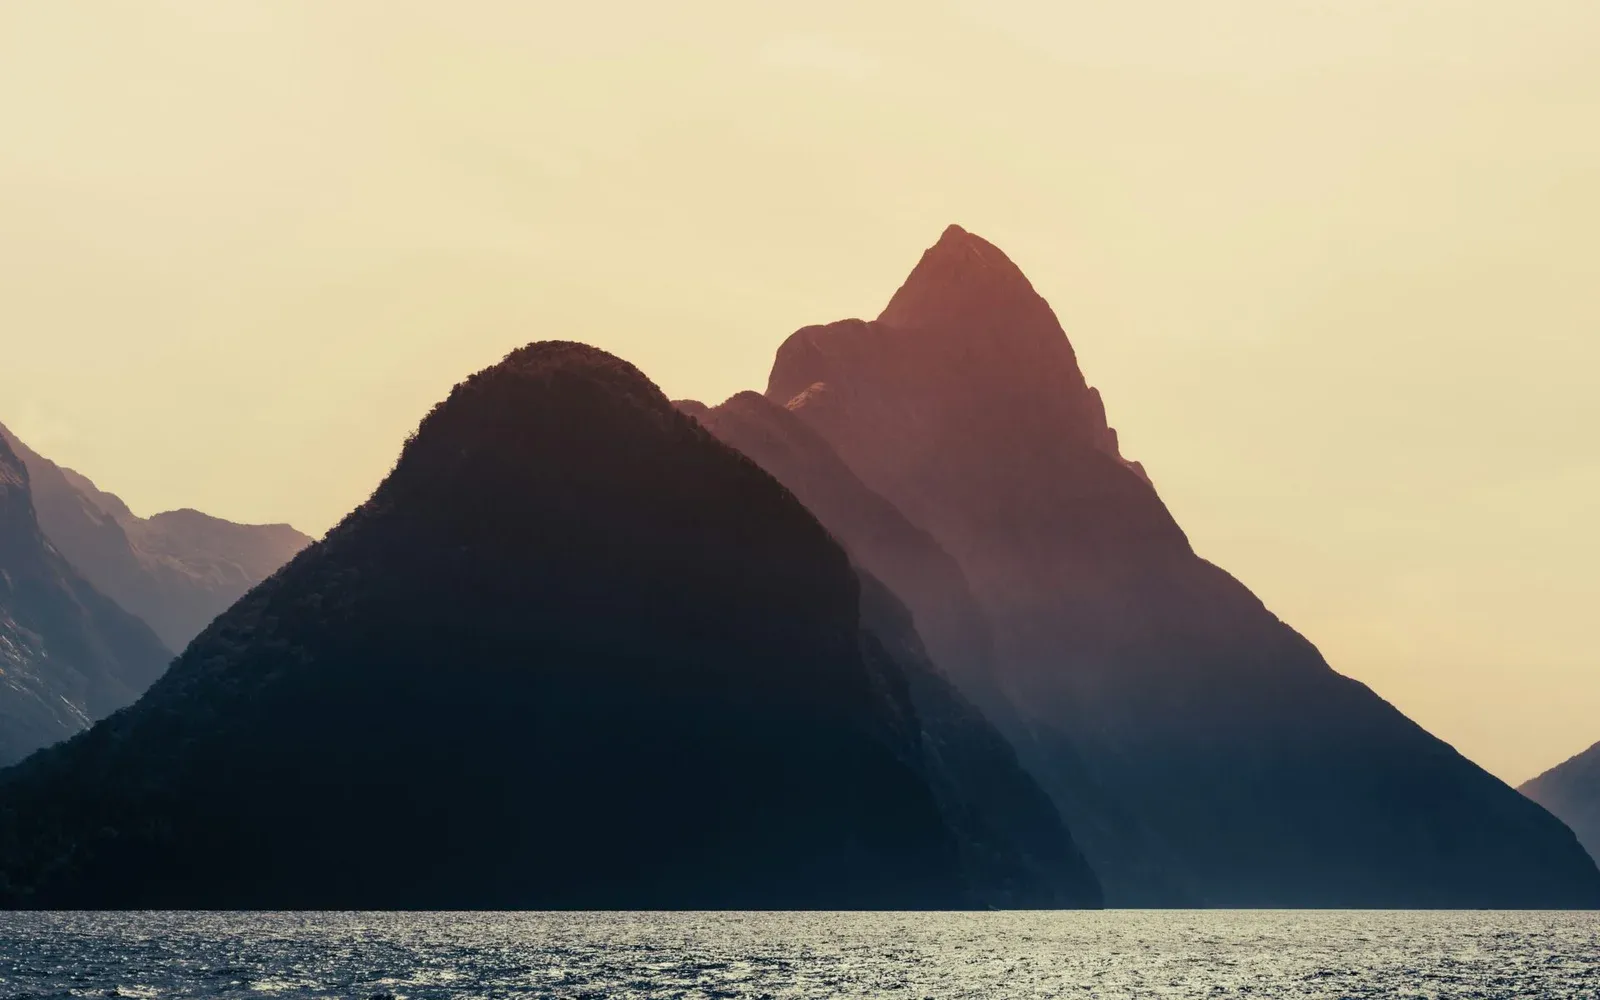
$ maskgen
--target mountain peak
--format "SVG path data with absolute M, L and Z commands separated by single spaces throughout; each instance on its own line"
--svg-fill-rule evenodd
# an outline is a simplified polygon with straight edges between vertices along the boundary
M 1321 655 L 1233 577 L 1200 558 L 1139 467 L 1122 460 L 1101 396 L 1082 377 L 1063 327 L 1011 262 L 990 243 L 953 226 L 927 251 L 877 323 L 842 323 L 800 329 L 777 351 L 767 394 L 824 439 L 855 476 L 954 559 L 989 630 L 999 713 L 1085 847 L 1114 905 L 1317 906 L 1592 906 L 1600 897 L 1600 873 L 1567 828 L 1412 723 L 1363 685 L 1335 673 Z
M 637 440 L 637 434 L 680 433 L 676 410 L 659 388 L 634 366 L 595 347 L 564 341 L 533 342 L 510 353 L 500 362 L 465 379 L 429 413 L 403 451 L 394 481 L 406 481 L 408 468 L 463 469 L 514 457 L 521 461 L 550 448 L 562 451 L 582 439 Z M 386 481 L 379 494 L 394 484 Z
M 1032 312 L 1041 307 L 1049 311 L 1021 270 L 997 246 L 953 223 L 945 229 L 936 243 L 928 249 L 878 319 L 892 326 L 911 328 L 945 325 L 953 321 L 967 323 L 986 314 L 1015 314 L 1019 309 Z
M 952 223 L 943 230 L 939 239 L 931 250 L 943 248 L 947 251 L 958 251 L 971 254 L 980 254 L 987 252 L 997 254 L 1004 260 L 1004 255 L 992 243 L 956 224 Z
M 581 343 L 552 340 L 533 342 L 511 352 L 499 363 L 472 376 L 458 387 L 458 391 L 475 389 L 494 384 L 526 384 L 530 382 L 549 387 L 580 384 L 615 394 L 618 400 L 624 400 L 636 406 L 661 413 L 671 411 L 671 404 L 649 378 L 631 364 L 604 351 Z
M 917 406 L 929 408 L 925 418 L 970 434 L 980 424 L 1002 439 L 1022 420 L 1046 439 L 1064 437 L 1121 461 L 1120 449 L 1099 394 L 1085 380 L 1069 338 L 1050 306 L 1015 263 L 995 245 L 958 225 L 949 225 L 934 245 L 929 247 L 876 321 L 849 320 L 797 330 L 779 349 L 768 383 L 768 398 L 817 422 L 860 405 L 880 405 L 891 411 L 902 403 L 885 404 L 884 387 L 897 394 L 917 386 Z M 932 454 L 901 456 L 908 463 L 941 461 Z M 850 463 L 850 445 L 839 449 Z M 863 391 L 878 401 L 864 403 Z

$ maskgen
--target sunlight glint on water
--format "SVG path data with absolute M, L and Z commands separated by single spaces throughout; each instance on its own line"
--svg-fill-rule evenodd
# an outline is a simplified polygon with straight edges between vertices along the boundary
M 359 997 L 392 994 L 398 998 L 514 997 L 874 997 L 939 998 L 1072 997 L 1471 998 L 1600 996 L 1600 913 L 1118 912 L 1095 913 L 838 914 L 0 914 L 0 997 Z

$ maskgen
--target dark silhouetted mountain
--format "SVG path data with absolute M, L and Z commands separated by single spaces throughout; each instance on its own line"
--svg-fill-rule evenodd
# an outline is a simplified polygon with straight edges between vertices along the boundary
M 633 367 L 581 344 L 531 344 L 460 385 L 427 416 L 372 499 L 211 624 L 136 706 L 0 775 L 0 901 L 20 906 L 769 908 L 1097 904 L 1098 887 L 1047 797 L 1016 763 L 1003 739 L 925 663 L 906 615 L 877 584 L 863 586 L 844 552 L 788 490 L 676 409 Z
M 86 477 L 43 458 L 0 426 L 0 437 L 7 440 L 29 468 L 39 521 L 47 537 L 78 571 L 97 588 L 146 621 L 169 647 L 182 650 L 210 621 L 312 541 L 288 525 L 240 525 L 187 509 L 161 513 L 147 519 L 137 517 L 118 496 L 102 491 Z
M 1571 828 L 1593 858 L 1600 860 L 1600 743 L 1522 785 L 1519 790 L 1531 799 L 1543 806 Z
M 926 254 L 876 322 L 854 320 L 799 330 L 779 348 L 766 395 L 816 429 L 857 476 L 954 556 L 994 632 L 994 672 L 1022 723 L 1021 753 L 1061 808 L 1114 903 L 1159 903 L 1178 886 L 1183 900 L 1219 906 L 1563 906 L 1600 904 L 1600 873 L 1562 824 L 1407 719 L 1366 687 L 1331 670 L 1312 645 L 1270 613 L 1241 583 L 1197 556 L 1140 467 L 1122 457 L 1099 393 L 1088 385 L 1053 311 L 1001 251 L 952 226 Z M 1109 793 L 1151 836 L 1132 854 L 1085 790 Z M 1062 780 L 1039 760 L 1053 749 L 1079 757 L 1093 781 Z
M 63 740 L 135 699 L 164 669 L 171 656 L 147 626 L 87 584 L 46 540 L 36 521 L 26 467 L 0 436 L 0 763 L 10 763 L 41 747 Z

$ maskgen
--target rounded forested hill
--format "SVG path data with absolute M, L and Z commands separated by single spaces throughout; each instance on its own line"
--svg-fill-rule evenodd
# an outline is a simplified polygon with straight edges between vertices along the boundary
M 946 818 L 988 806 L 951 800 L 967 782 L 940 779 L 902 669 L 879 654 L 861 626 L 859 584 L 844 553 L 786 489 L 679 412 L 632 366 L 581 344 L 536 343 L 463 382 L 428 415 L 373 498 L 210 626 L 137 706 L 0 776 L 0 901 L 13 906 L 291 908 L 616 907 L 635 908 L 954 907 L 996 902 L 962 838 L 981 830 L 1000 866 L 1046 873 L 1010 904 L 1095 904 L 1099 891 L 1053 811 L 1045 818 L 1057 839 L 1032 841 L 1031 856 L 1005 842 L 1006 823 L 952 823 Z

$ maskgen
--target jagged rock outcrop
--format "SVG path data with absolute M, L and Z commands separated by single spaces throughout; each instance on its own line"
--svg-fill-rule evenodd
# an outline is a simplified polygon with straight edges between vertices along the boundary
M 1099 394 L 1088 385 L 1053 311 L 1003 252 L 953 226 L 928 251 L 877 321 L 851 320 L 797 331 L 779 349 L 765 395 L 816 430 L 855 474 L 955 557 L 994 632 L 994 670 L 1024 731 L 1018 744 L 1078 755 L 1093 781 L 1057 781 L 1029 749 L 1022 753 L 1054 795 L 1115 903 L 1175 899 L 1219 906 L 1588 906 L 1600 903 L 1600 874 L 1562 824 L 1407 719 L 1366 687 L 1331 670 L 1312 645 L 1273 615 L 1239 582 L 1195 554 L 1140 467 L 1123 459 Z M 1134 856 L 1083 789 L 1103 789 L 1128 809 L 1151 837 Z
M 1600 743 L 1520 786 L 1519 790 L 1526 796 L 1543 806 L 1570 827 L 1593 858 L 1600 860 Z
M 92 481 L 37 454 L 0 425 L 0 438 L 8 442 L 29 468 L 39 521 L 47 537 L 85 578 L 127 610 L 143 619 L 171 649 L 183 649 L 210 621 L 312 541 L 288 525 L 241 525 L 188 509 L 159 513 L 147 519 L 136 516 L 118 496 L 99 489 Z
M 846 555 L 788 490 L 676 409 L 633 367 L 581 344 L 535 343 L 462 383 L 428 415 L 372 498 L 213 623 L 135 707 L 0 776 L 0 903 L 11 906 L 381 908 L 523 907 L 656 908 L 922 907 L 1097 904 L 1098 886 L 1050 803 L 985 720 L 927 666 L 903 613 L 882 590 L 861 584 Z
M 171 655 L 145 625 L 87 584 L 46 540 L 36 521 L 27 468 L 0 436 L 0 764 L 10 764 L 39 748 L 67 738 L 96 720 L 128 704 L 161 673 Z

